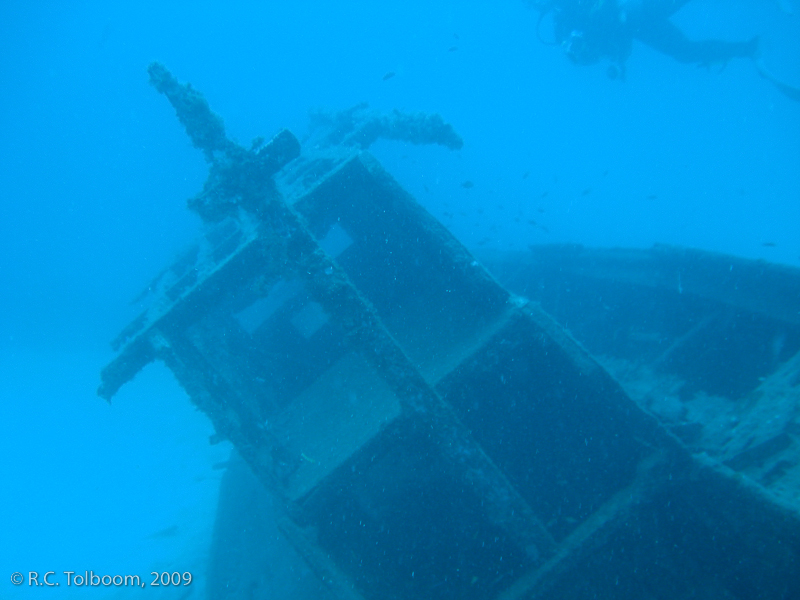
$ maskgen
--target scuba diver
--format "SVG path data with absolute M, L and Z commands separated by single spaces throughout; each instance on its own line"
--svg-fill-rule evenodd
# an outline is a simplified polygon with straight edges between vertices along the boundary
M 540 14 L 539 25 L 546 14 L 553 13 L 555 44 L 561 45 L 568 57 L 575 63 L 581 65 L 593 65 L 605 60 L 609 62 L 607 73 L 611 79 L 624 78 L 626 60 L 630 54 L 634 39 L 685 64 L 704 66 L 720 63 L 725 64 L 733 58 L 749 58 L 755 60 L 758 73 L 787 98 L 800 103 L 800 87 L 781 81 L 766 68 L 760 57 L 758 35 L 747 41 L 732 42 L 717 40 L 692 41 L 669 19 L 690 0 L 527 0 Z
M 578 65 L 594 65 L 605 59 L 610 62 L 608 74 L 611 78 L 624 77 L 624 64 L 630 54 L 633 40 L 637 40 L 685 64 L 710 65 L 716 63 L 724 63 L 733 58 L 758 58 L 758 37 L 740 43 L 715 40 L 693 41 L 686 37 L 681 30 L 670 21 L 670 17 L 690 0 L 530 0 L 530 4 L 540 11 L 540 20 L 551 11 L 554 25 L 555 42 L 562 46 L 568 57 Z

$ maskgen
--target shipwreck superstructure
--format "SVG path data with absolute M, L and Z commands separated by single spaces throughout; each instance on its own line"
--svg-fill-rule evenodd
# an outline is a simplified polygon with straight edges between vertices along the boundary
M 160 277 L 158 300 L 113 342 L 120 355 L 104 369 L 99 394 L 108 399 L 150 361 L 162 360 L 216 429 L 218 439 L 229 439 L 279 506 L 281 530 L 335 599 L 546 598 L 800 598 L 800 512 L 710 453 L 699 453 L 644 406 L 539 303 L 509 292 L 447 229 L 415 202 L 365 149 L 372 137 L 385 135 L 458 147 L 461 140 L 441 118 L 422 115 L 339 121 L 325 142 L 305 149 L 288 130 L 246 149 L 227 139 L 222 123 L 198 92 L 177 82 L 161 65 L 152 65 L 151 83 L 170 100 L 193 142 L 211 163 L 208 182 L 190 205 L 208 224 L 202 241 Z M 708 591 L 695 597 L 697 580 L 705 582 Z

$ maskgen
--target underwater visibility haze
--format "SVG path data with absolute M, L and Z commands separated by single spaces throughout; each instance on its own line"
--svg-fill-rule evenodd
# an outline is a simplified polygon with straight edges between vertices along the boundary
M 764 414 L 737 412 L 728 401 L 749 398 L 767 380 L 788 385 L 772 417 L 786 429 L 753 429 L 752 439 L 776 440 L 768 455 L 728 458 L 725 464 L 766 486 L 785 476 L 781 502 L 800 506 L 800 476 L 795 459 L 800 429 L 796 356 L 800 349 L 800 296 L 794 295 L 800 252 L 800 3 L 793 0 L 689 0 L 668 21 L 690 39 L 740 44 L 732 54 L 708 61 L 677 60 L 637 28 L 621 55 L 585 54 L 593 24 L 564 24 L 570 10 L 640 4 L 628 2 L 420 1 L 172 2 L 6 2 L 0 6 L 0 184 L 3 218 L 0 222 L 0 377 L 3 528 L 0 537 L 0 597 L 17 600 L 43 592 L 9 582 L 11 574 L 54 571 L 63 597 L 127 598 L 142 592 L 185 599 L 320 597 L 324 593 L 306 565 L 294 559 L 271 514 L 273 500 L 253 482 L 229 441 L 209 445 L 215 427 L 161 362 L 150 364 L 109 403 L 96 395 L 100 370 L 116 356 L 108 343 L 146 308 L 161 273 L 203 234 L 205 223 L 185 202 L 201 193 L 210 169 L 203 152 L 193 145 L 169 101 L 150 84 L 148 66 L 158 63 L 205 98 L 231 140 L 248 149 L 288 128 L 306 152 L 321 144 L 319 130 L 354 115 L 395 115 L 367 147 L 388 173 L 510 290 L 538 302 L 617 379 L 648 415 L 652 414 L 695 453 L 709 452 L 732 422 L 767 422 Z M 657 245 L 694 249 L 709 266 L 671 284 L 670 294 L 697 294 L 701 301 L 643 311 L 636 292 L 583 287 L 582 270 L 612 265 Z M 149 575 L 150 571 L 192 573 L 193 583 L 181 590 L 68 587 L 64 571 Z M 405 116 L 422 113 L 453 134 L 446 142 L 417 144 L 390 133 Z M 263 568 L 244 589 L 226 596 L 219 583 L 244 555 Z M 545 526 L 558 542 L 582 517 L 556 507 L 557 477 L 543 502 L 556 516 Z M 748 290 L 728 289 L 714 261 L 724 254 L 748 275 Z M 620 358 L 634 347 L 648 357 L 648 369 L 671 368 L 660 380 Z M 478 424 L 462 419 L 474 433 L 512 431 L 513 423 Z M 582 255 L 548 253 L 547 247 L 599 249 L 584 265 Z M 737 298 L 736 310 L 715 312 L 727 291 Z M 229 515 L 249 509 L 260 515 L 244 525 Z M 472 585 L 483 585 L 486 575 L 476 566 Z M 560 443 L 554 432 L 538 432 L 551 443 Z M 653 273 L 671 259 L 658 254 Z M 220 554 L 220 538 L 236 552 Z

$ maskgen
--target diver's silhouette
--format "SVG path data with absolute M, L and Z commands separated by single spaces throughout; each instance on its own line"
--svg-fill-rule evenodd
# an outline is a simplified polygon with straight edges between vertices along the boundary
M 567 55 L 573 62 L 583 65 L 596 64 L 604 60 L 610 61 L 609 74 L 612 78 L 624 74 L 624 65 L 631 51 L 632 41 L 636 39 L 682 63 L 704 65 L 724 63 L 733 58 L 756 58 L 758 53 L 758 38 L 740 42 L 713 40 L 694 41 L 689 39 L 669 18 L 690 0 L 530 0 L 530 4 L 539 10 L 542 16 L 552 12 L 555 42 L 561 45 Z

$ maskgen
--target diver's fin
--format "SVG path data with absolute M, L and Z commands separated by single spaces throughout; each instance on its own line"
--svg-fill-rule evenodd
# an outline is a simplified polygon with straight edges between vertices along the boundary
M 761 60 L 757 60 L 756 63 L 758 71 L 761 76 L 769 81 L 784 95 L 790 99 L 795 101 L 800 102 L 800 86 L 790 85 L 780 80 L 767 70 Z

